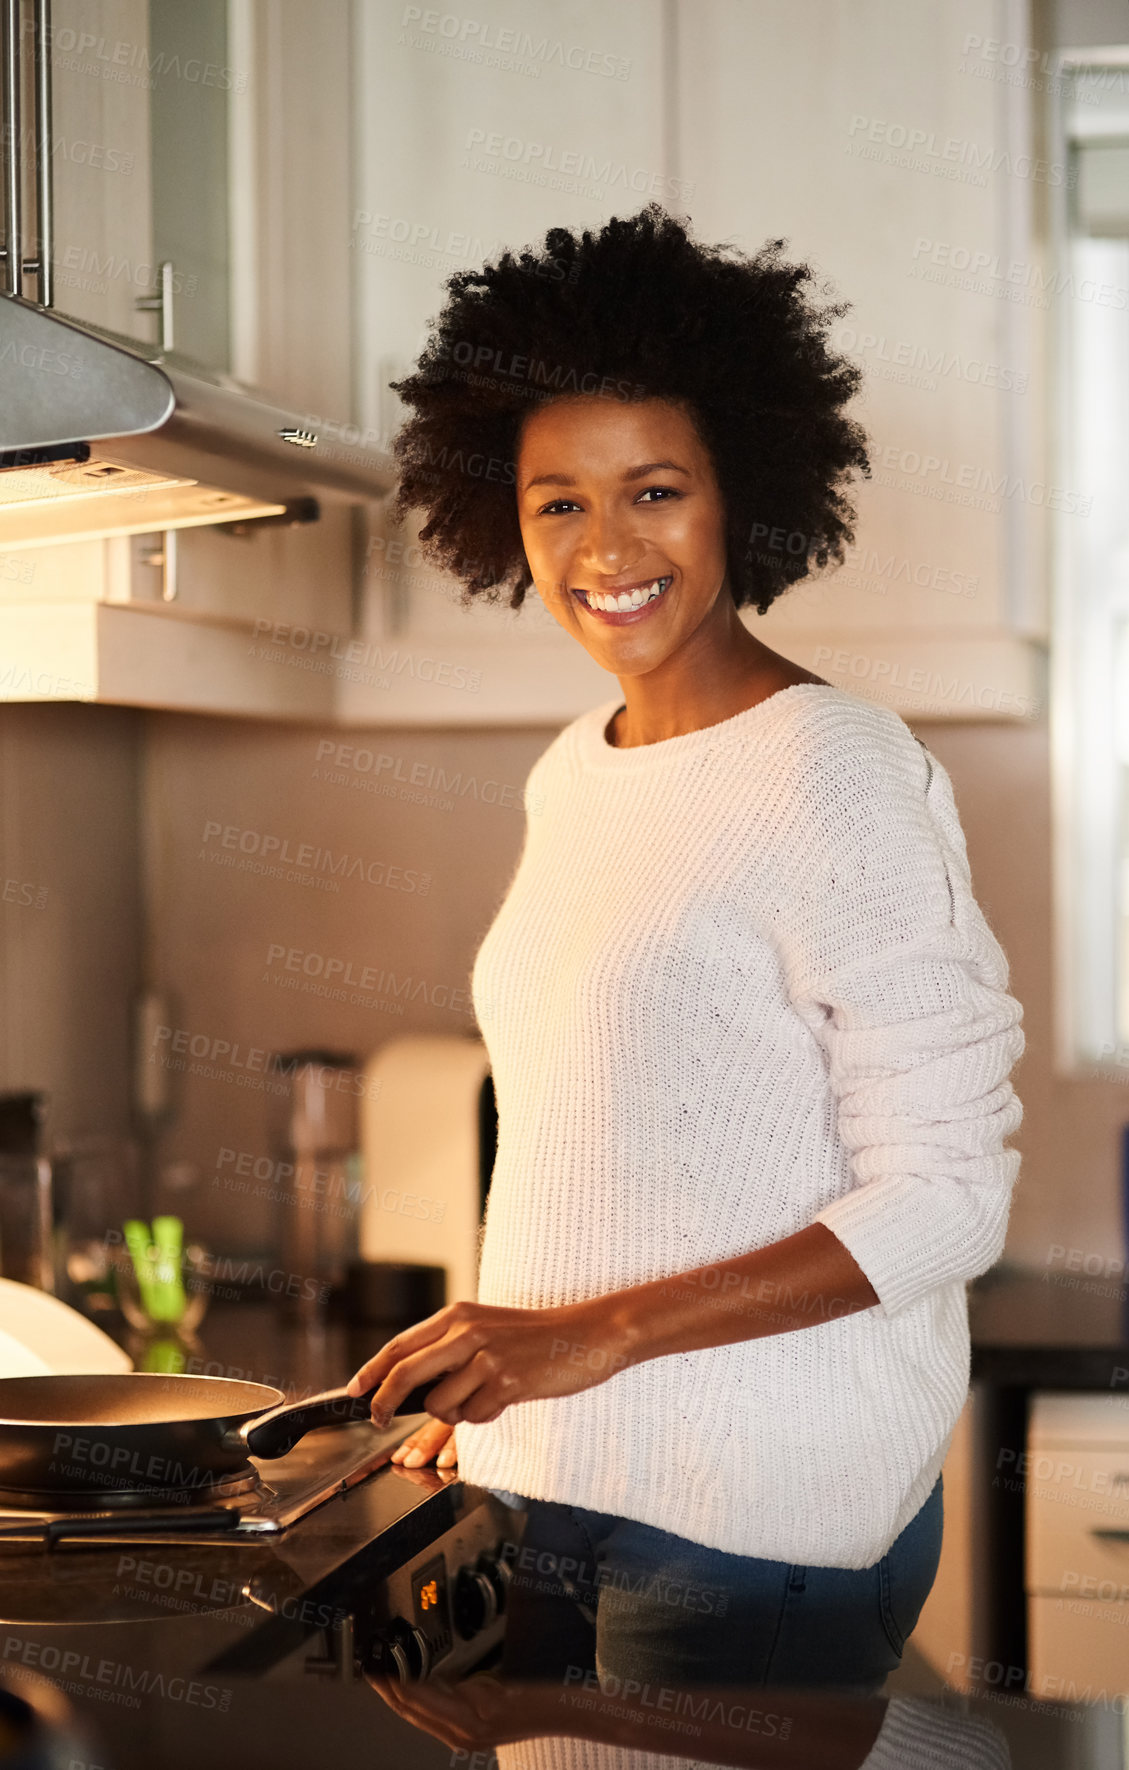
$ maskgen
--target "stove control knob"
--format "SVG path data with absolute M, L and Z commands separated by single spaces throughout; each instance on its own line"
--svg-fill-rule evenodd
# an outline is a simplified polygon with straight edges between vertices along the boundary
M 383 1641 L 381 1649 L 381 1670 L 384 1675 L 396 1679 L 402 1684 L 411 1682 L 411 1668 L 407 1649 L 402 1641 L 394 1638 Z
M 380 1645 L 380 1667 L 383 1674 L 396 1679 L 403 1685 L 426 1678 L 431 1666 L 431 1651 L 429 1642 L 424 1634 L 401 1619 L 395 1620 Z
M 492 1626 L 499 1613 L 498 1592 L 488 1574 L 480 1567 L 464 1567 L 459 1572 L 455 1582 L 453 1610 L 456 1629 L 465 1640 Z
M 488 1557 L 484 1556 L 481 1561 L 481 1565 L 494 1585 L 497 1596 L 499 1613 L 505 1610 L 508 1591 L 513 1575 L 509 1561 L 503 1557 Z
M 425 1634 L 417 1626 L 410 1629 L 410 1637 L 415 1649 L 417 1667 L 416 1676 L 420 1679 L 426 1679 L 431 1669 L 431 1645 Z

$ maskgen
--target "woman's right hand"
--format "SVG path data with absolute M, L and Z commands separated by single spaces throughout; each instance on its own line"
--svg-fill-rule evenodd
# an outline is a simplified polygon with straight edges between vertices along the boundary
M 453 1425 L 429 1417 L 426 1423 L 411 1434 L 392 1452 L 391 1461 L 412 1469 L 422 1467 L 434 1460 L 437 1468 L 446 1469 L 456 1467 L 456 1456 Z

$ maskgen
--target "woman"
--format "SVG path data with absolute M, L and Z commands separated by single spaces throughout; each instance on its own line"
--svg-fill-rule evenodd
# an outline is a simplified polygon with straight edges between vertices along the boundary
M 414 412 L 397 439 L 400 510 L 428 510 L 421 538 L 474 595 L 508 581 L 515 607 L 531 582 L 560 625 L 618 680 L 622 696 L 569 724 L 535 765 L 522 861 L 474 966 L 475 1002 L 498 1090 L 499 1134 L 475 1304 L 453 1304 L 385 1345 L 352 1379 L 382 1418 L 415 1383 L 436 1380 L 408 1463 L 457 1457 L 462 1476 L 527 1502 L 526 1542 L 543 1547 L 541 1593 L 567 1594 L 589 1617 L 600 1670 L 673 1682 L 817 1683 L 873 1690 L 896 1663 L 935 1575 L 941 1535 L 941 1464 L 969 1387 L 966 1283 L 1000 1255 L 1019 1155 L 1002 1145 L 1022 1115 L 1007 1077 L 1024 1044 L 1003 953 L 975 902 L 948 774 L 894 712 L 837 688 L 768 649 L 741 623 L 853 540 L 850 475 L 868 471 L 864 434 L 844 413 L 859 373 L 827 348 L 834 307 L 809 297 L 810 272 L 769 243 L 754 257 L 697 243 L 656 205 L 592 234 L 550 230 L 543 249 L 450 279 L 448 300 L 414 374 L 396 388 Z

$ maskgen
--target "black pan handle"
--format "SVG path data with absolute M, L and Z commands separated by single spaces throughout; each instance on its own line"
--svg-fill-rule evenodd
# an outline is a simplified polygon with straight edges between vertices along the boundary
M 174 1539 L 191 1532 L 228 1532 L 238 1528 L 240 1517 L 238 1509 L 220 1507 L 197 1513 L 187 1512 L 177 1517 L 175 1506 L 171 1512 L 147 1512 L 125 1511 L 112 1516 L 71 1517 L 48 1521 L 41 1530 L 46 1548 L 51 1552 L 63 1540 L 129 1536 L 133 1531 L 145 1534 L 167 1533 Z
M 242 1447 L 248 1455 L 267 1459 L 283 1456 L 311 1430 L 370 1418 L 372 1391 L 357 1397 L 350 1396 L 345 1388 L 338 1388 L 295 1402 L 285 1403 L 258 1416 L 226 1435 L 225 1443 L 234 1449 Z M 412 1391 L 398 1407 L 394 1418 L 426 1412 L 425 1396 L 437 1385 L 438 1379 L 433 1379 Z

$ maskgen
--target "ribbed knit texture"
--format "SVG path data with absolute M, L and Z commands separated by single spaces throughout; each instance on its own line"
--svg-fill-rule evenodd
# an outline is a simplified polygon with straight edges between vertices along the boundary
M 1012 1759 L 1005 1736 L 992 1722 L 919 1699 L 893 1697 L 888 1703 L 879 1733 L 858 1770 L 1011 1770 Z M 656 1725 L 639 1724 L 640 1746 L 621 1746 L 590 1738 L 550 1735 L 496 1746 L 499 1770 L 699 1770 L 713 1761 L 705 1751 L 700 1757 L 675 1756 L 662 1752 L 663 1722 L 669 1717 L 655 1712 Z M 791 1693 L 765 1693 L 764 1698 L 743 1699 L 743 1716 L 739 1704 L 726 1699 L 724 1711 L 735 1731 L 744 1728 L 743 1739 L 751 1762 L 759 1732 L 747 1726 L 748 1717 L 759 1708 L 779 1731 L 780 1717 L 803 1710 L 803 1698 Z M 583 1714 L 570 1713 L 570 1704 L 583 1703 L 584 1697 L 571 1691 L 562 1700 L 562 1726 L 583 1727 Z M 775 1734 L 770 1734 L 772 1758 L 784 1762 L 788 1746 Z M 695 1690 L 690 1713 L 697 1713 L 706 1693 Z M 804 1763 L 816 1762 L 808 1755 Z
M 633 1518 L 724 1551 L 809 1565 L 864 1568 L 880 1558 L 932 1490 L 969 1385 L 966 1284 L 1001 1254 L 1019 1153 L 1002 1145 L 1022 1117 L 1008 1074 L 1024 1046 L 1020 1006 L 1007 992 L 1007 961 L 973 897 L 966 851 L 947 772 L 894 712 L 829 685 L 799 684 L 705 730 L 623 750 L 605 742 L 613 701 L 571 723 L 530 772 L 531 812 L 518 872 L 476 959 L 472 988 L 498 1091 L 499 1135 L 478 1275 L 480 1302 L 532 1308 L 568 1303 L 743 1255 L 821 1220 L 845 1244 L 875 1288 L 880 1305 L 798 1330 L 644 1361 L 579 1394 L 511 1405 L 493 1422 L 455 1428 L 460 1474 L 476 1484 Z

